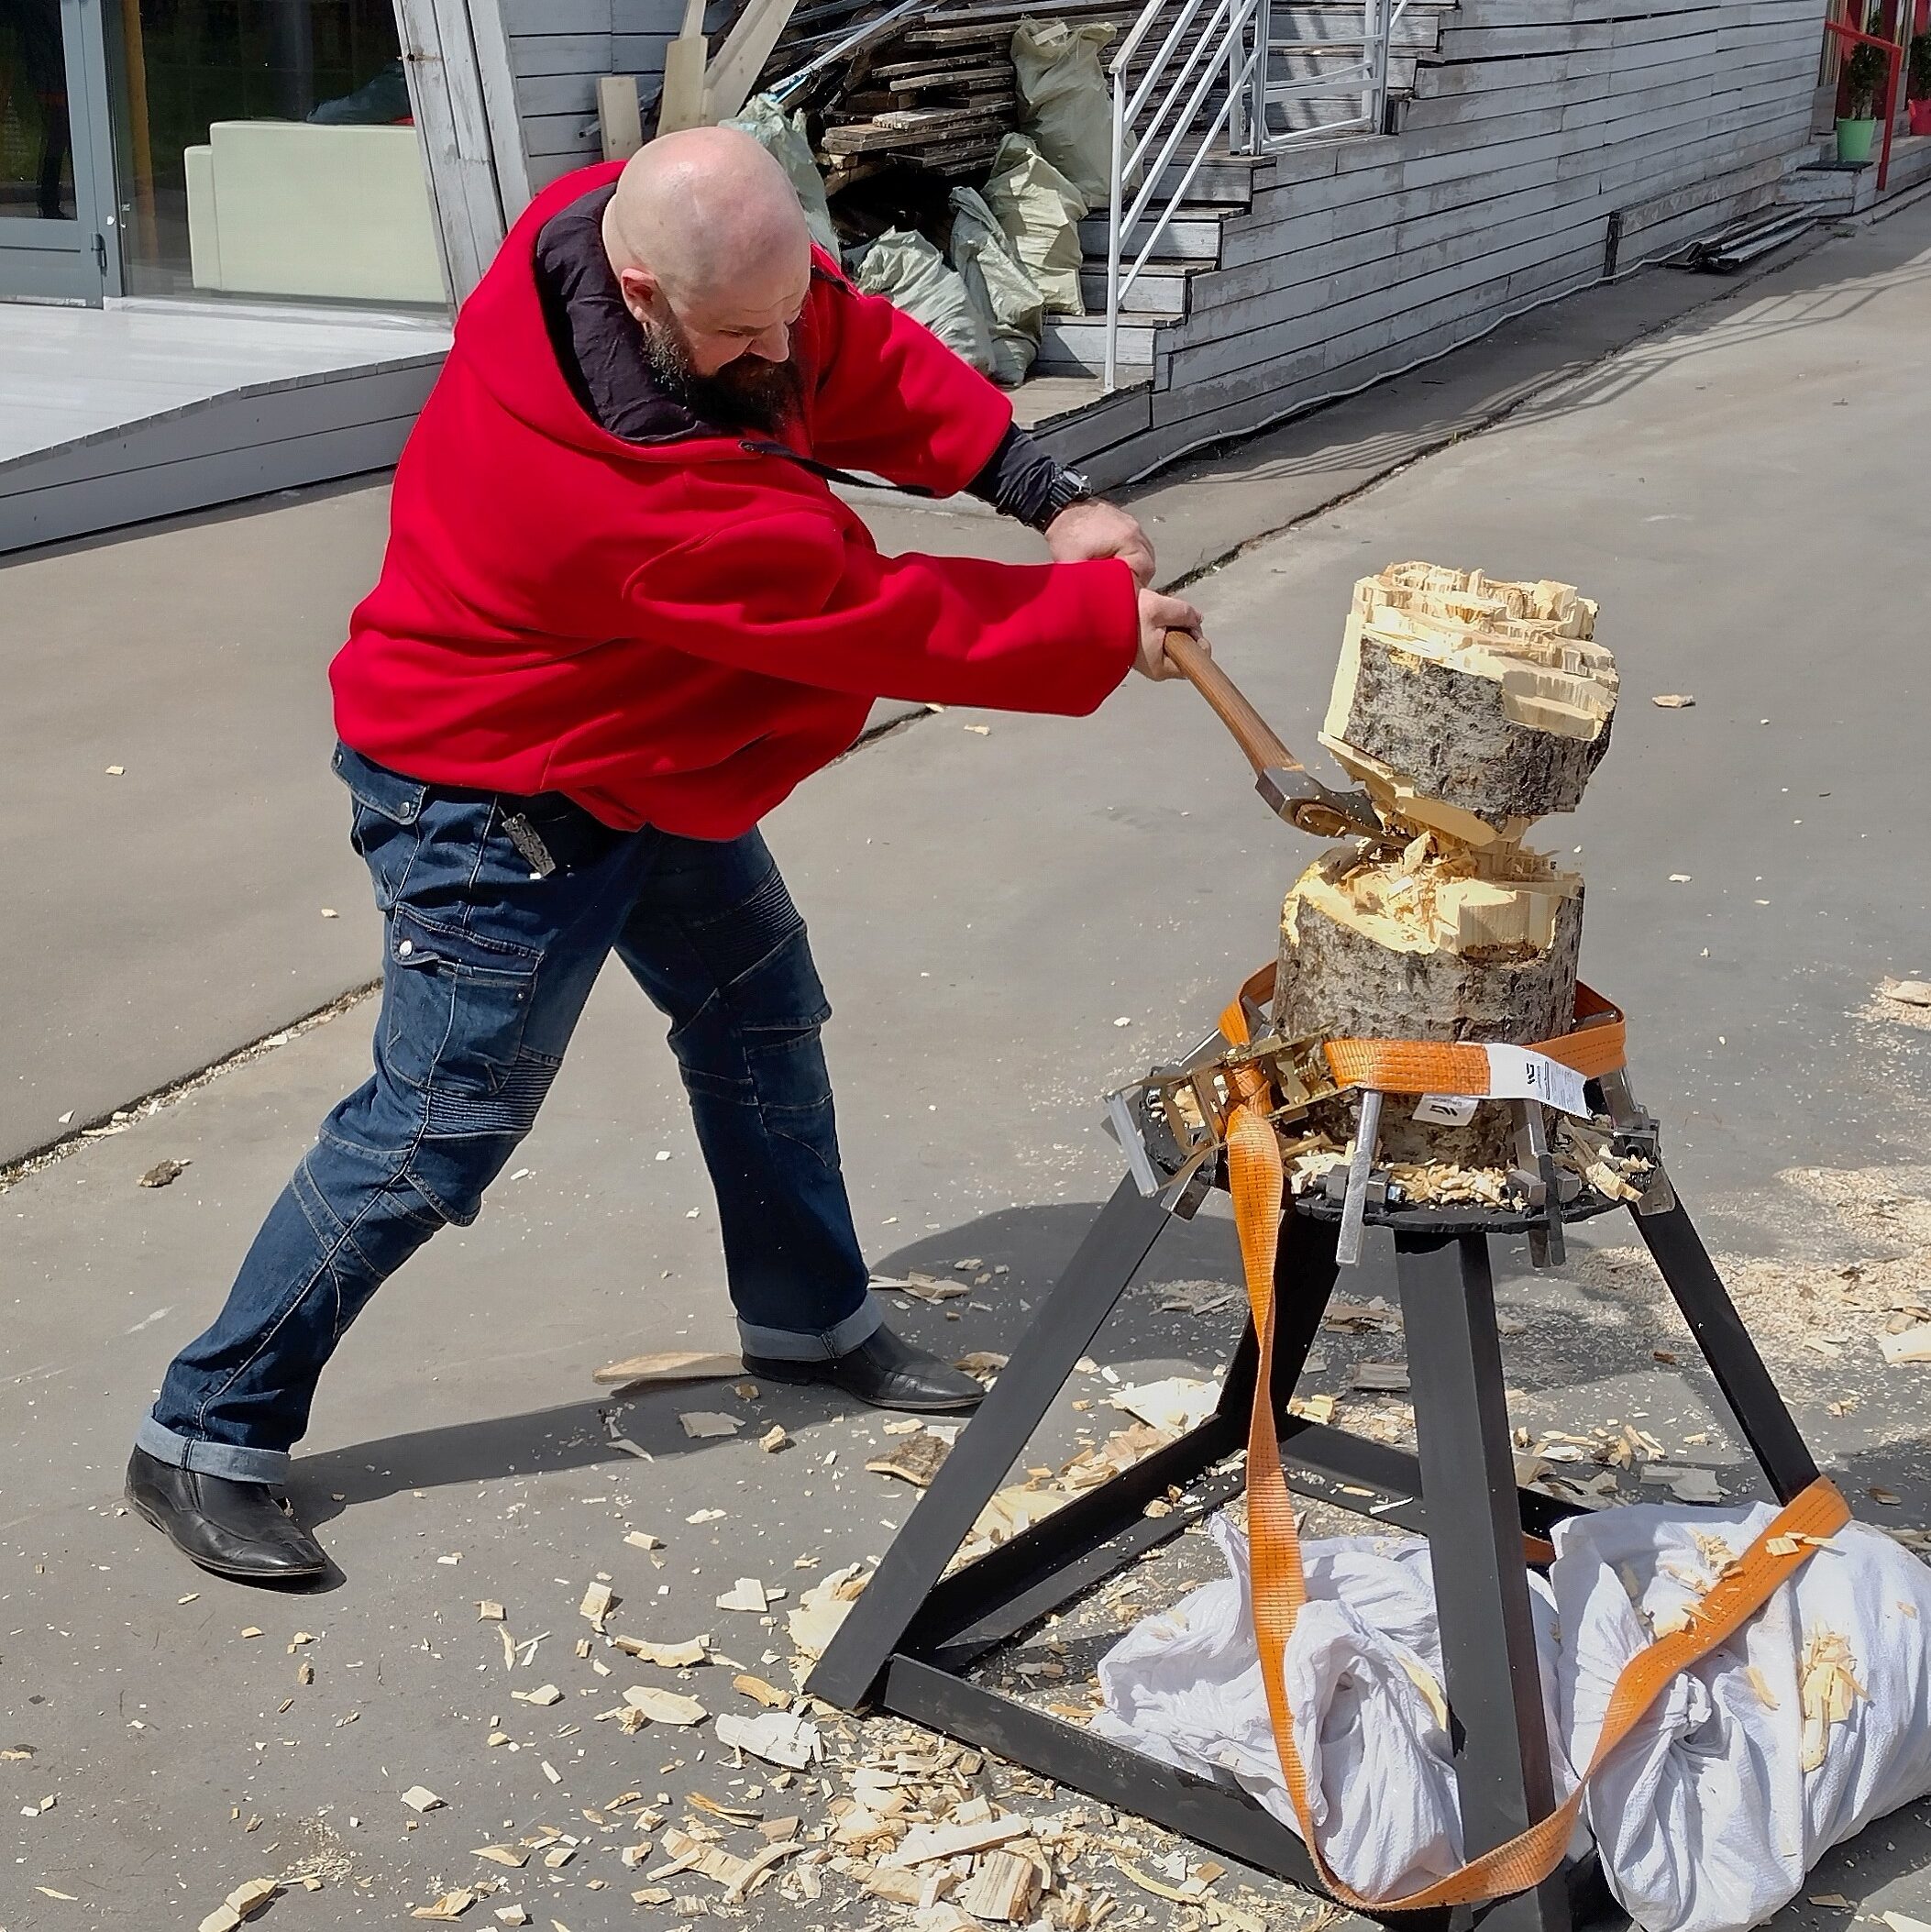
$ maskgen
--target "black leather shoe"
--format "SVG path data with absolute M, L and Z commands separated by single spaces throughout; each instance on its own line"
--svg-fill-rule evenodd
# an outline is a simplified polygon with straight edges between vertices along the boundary
M 127 1471 L 126 1496 L 131 1506 L 195 1563 L 218 1575 L 244 1582 L 281 1583 L 306 1580 L 326 1573 L 330 1564 L 321 1546 L 267 1484 L 225 1479 L 172 1466 L 137 1448 Z
M 745 1354 L 745 1366 L 750 1374 L 772 1381 L 794 1385 L 828 1384 L 875 1408 L 921 1413 L 959 1413 L 975 1408 L 984 1399 L 985 1388 L 971 1376 L 904 1341 L 882 1325 L 863 1345 L 835 1358 L 815 1361 L 772 1360 Z

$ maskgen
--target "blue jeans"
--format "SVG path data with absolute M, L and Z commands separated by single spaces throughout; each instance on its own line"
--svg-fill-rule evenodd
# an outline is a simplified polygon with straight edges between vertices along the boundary
M 879 1326 L 842 1176 L 820 1026 L 830 1015 L 801 921 L 760 834 L 718 843 L 607 829 L 560 796 L 520 800 L 421 784 L 337 747 L 334 765 L 353 796 L 353 843 L 369 866 L 385 925 L 384 973 L 371 1078 L 334 1109 L 259 1231 L 217 1320 L 174 1360 L 138 1443 L 175 1465 L 241 1481 L 279 1481 L 306 1426 L 316 1381 L 343 1333 L 381 1284 L 442 1225 L 473 1221 L 485 1191 L 531 1129 L 600 969 L 612 948 L 665 1015 L 719 1207 L 729 1286 L 745 1352 L 795 1362 L 826 1358 L 859 1345 Z

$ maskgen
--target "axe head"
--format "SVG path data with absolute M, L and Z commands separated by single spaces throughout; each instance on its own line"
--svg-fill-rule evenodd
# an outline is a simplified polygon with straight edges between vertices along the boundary
M 1272 810 L 1292 826 L 1319 837 L 1370 839 L 1377 849 L 1399 849 L 1407 841 L 1385 828 L 1366 791 L 1338 792 L 1325 786 L 1301 767 L 1269 767 L 1259 773 L 1255 789 Z

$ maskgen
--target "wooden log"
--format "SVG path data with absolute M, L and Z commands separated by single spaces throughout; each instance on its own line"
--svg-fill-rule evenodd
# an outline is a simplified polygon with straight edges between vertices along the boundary
M 1537 817 L 1573 810 L 1607 745 L 1617 686 L 1612 658 L 1592 640 L 1595 605 L 1566 584 L 1491 581 L 1482 574 L 1408 563 L 1359 582 L 1321 740 L 1396 816 L 1475 845 L 1516 841 Z
M 1513 847 L 1485 856 L 1422 837 L 1397 861 L 1359 865 L 1352 848 L 1337 848 L 1307 870 L 1289 893 L 1284 908 L 1274 1021 L 1283 1037 L 1353 1037 L 1526 1044 L 1566 1032 L 1572 1021 L 1583 899 L 1581 879 Z M 1514 1163 L 1514 1114 L 1506 1102 L 1480 1102 L 1466 1126 L 1418 1122 L 1413 1097 L 1389 1097 L 1382 1112 L 1383 1162 L 1440 1162 L 1462 1167 L 1508 1169 Z M 1308 1124 L 1344 1143 L 1353 1133 L 1359 1100 L 1352 1094 L 1321 1105 Z

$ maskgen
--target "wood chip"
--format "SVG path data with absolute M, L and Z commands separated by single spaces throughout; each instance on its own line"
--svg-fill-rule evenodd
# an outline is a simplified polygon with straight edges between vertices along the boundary
M 648 1686 L 632 1686 L 623 1692 L 624 1705 L 652 1722 L 681 1727 L 696 1725 L 709 1714 L 696 1699 Z
M 505 1844 L 494 1844 L 475 1849 L 472 1855 L 510 1869 L 521 1869 L 527 1861 L 528 1852 L 520 1848 Z
M 739 1578 L 731 1590 L 715 1598 L 716 1607 L 726 1610 L 763 1615 L 768 1610 L 770 1600 L 760 1580 L 754 1578 Z
M 759 1448 L 768 1453 L 777 1453 L 789 1446 L 791 1439 L 782 1426 L 774 1424 L 758 1441 Z
M 501 1622 L 504 1620 L 506 1614 L 504 1606 L 497 1601 L 478 1599 L 478 1620 Z
M 1884 997 L 1904 1004 L 1931 1007 L 1931 981 L 1920 979 L 1897 979 L 1888 977 L 1880 983 L 1878 990 Z
M 605 1618 L 618 1600 L 610 1586 L 600 1582 L 592 1582 L 586 1589 L 579 1606 L 579 1615 L 590 1621 L 601 1635 L 603 1631 Z
M 443 1894 L 430 1905 L 415 1908 L 411 1915 L 413 1918 L 444 1922 L 456 1920 L 475 1903 L 477 1893 L 468 1889 L 459 1889 Z
M 734 1678 L 734 1688 L 769 1709 L 778 1710 L 787 1708 L 791 1701 L 790 1695 L 761 1678 L 746 1673 Z
M 145 1188 L 160 1188 L 171 1185 L 192 1163 L 188 1160 L 169 1157 L 163 1159 L 140 1176 L 138 1185 Z
M 1126 1387 L 1106 1397 L 1111 1406 L 1154 1428 L 1178 1435 L 1196 1428 L 1216 1411 L 1220 1397 L 1221 1385 L 1194 1377 L 1174 1376 L 1151 1384 Z
M 1807 1773 L 1822 1765 L 1827 1754 L 1829 1728 L 1847 1721 L 1856 1700 L 1867 1695 L 1854 1673 L 1856 1661 L 1845 1634 L 1819 1627 L 1810 1633 L 1799 1666 L 1799 1696 L 1803 1721 L 1801 1769 Z
M 679 1420 L 688 1439 L 703 1440 L 730 1437 L 738 1434 L 745 1426 L 742 1419 L 722 1412 L 693 1411 L 679 1413 Z
M 885 1863 L 889 1868 L 904 1869 L 966 1854 L 990 1850 L 1033 1834 L 1036 1821 L 1019 1816 L 1008 1816 L 969 1824 L 914 1826 Z
M 647 1551 L 659 1550 L 667 1547 L 662 1540 L 648 1532 L 631 1531 L 623 1539 L 624 1544 Z
M 726 1888 L 725 1903 L 737 1904 L 745 1899 L 766 1873 L 803 1849 L 801 1840 L 794 1839 L 771 1845 L 746 1861 L 744 1868 Z
M 562 1700 L 564 1694 L 558 1686 L 547 1683 L 529 1691 L 512 1691 L 511 1695 L 514 1699 L 542 1707 L 547 1707 Z
M 709 1657 L 707 1638 L 701 1636 L 681 1643 L 661 1644 L 623 1635 L 612 1635 L 610 1640 L 613 1648 L 662 1668 L 674 1670 L 692 1668 L 705 1663 Z
M 730 1380 L 743 1374 L 743 1362 L 737 1355 L 686 1351 L 676 1351 L 643 1354 L 615 1362 L 595 1371 L 592 1378 L 598 1385 L 612 1386 L 643 1383 L 674 1384 L 710 1380 Z
M 832 1573 L 803 1595 L 798 1606 L 789 1612 L 788 1629 L 791 1641 L 801 1653 L 813 1658 L 822 1656 L 868 1580 L 860 1564 L 855 1563 Z
M 1401 1363 L 1365 1362 L 1356 1365 L 1351 1374 L 1351 1385 L 1355 1390 L 1366 1392 L 1403 1393 L 1409 1389 L 1409 1375 L 1406 1364 Z
M 1004 1850 L 993 1850 L 981 1860 L 957 1899 L 961 1909 L 980 1919 L 1007 1924 L 1029 1920 L 1042 1884 L 1038 1869 L 1030 1859 Z
M 720 1741 L 763 1761 L 789 1770 L 803 1770 L 822 1760 L 824 1750 L 822 1735 L 810 1720 L 772 1709 L 753 1717 L 728 1712 L 719 1714 L 713 1722 L 713 1730 Z
M 1723 1500 L 1726 1495 L 1714 1471 L 1700 1467 L 1687 1469 L 1670 1480 L 1668 1485 L 1672 1496 L 1679 1501 L 1693 1504 L 1713 1504 Z
M 1691 708 L 1696 703 L 1694 696 L 1687 694 L 1666 693 L 1654 695 L 1651 700 L 1652 705 L 1660 708 L 1676 710 Z
M 920 1489 L 927 1488 L 950 1452 L 950 1445 L 940 1438 L 922 1431 L 907 1437 L 888 1452 L 866 1462 L 865 1470 L 901 1480 Z
M 421 1815 L 443 1806 L 445 1802 L 425 1786 L 415 1784 L 401 1794 L 401 1802 Z
M 1881 1351 L 1886 1363 L 1894 1365 L 1931 1363 L 1931 1323 L 1919 1323 L 1894 1334 L 1881 1334 L 1878 1339 Z

